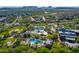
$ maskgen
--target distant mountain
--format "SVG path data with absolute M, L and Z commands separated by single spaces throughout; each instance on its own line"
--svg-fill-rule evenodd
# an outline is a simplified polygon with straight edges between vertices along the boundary
M 33 11 L 46 10 L 79 10 L 79 7 L 54 7 L 50 6 L 46 7 L 42 7 L 32 6 L 21 6 L 23 7 L 15 6 L 10 7 L 12 6 L 9 7 L 7 6 L 4 7 L 1 7 L 0 10 L 20 10 Z
M 79 7 L 57 7 L 54 9 L 79 9 Z

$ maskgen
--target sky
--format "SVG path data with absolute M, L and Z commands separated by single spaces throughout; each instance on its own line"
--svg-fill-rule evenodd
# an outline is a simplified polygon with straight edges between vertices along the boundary
M 54 6 L 52 7 L 56 6 L 54 7 L 61 6 L 79 6 L 79 0 L 0 0 L 0 6 Z

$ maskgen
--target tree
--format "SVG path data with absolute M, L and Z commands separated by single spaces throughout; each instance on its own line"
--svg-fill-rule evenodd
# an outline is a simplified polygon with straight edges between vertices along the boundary
M 57 38 L 57 33 L 52 33 L 54 34 L 48 34 L 47 37 L 49 39 L 53 39 Z
M 79 48 L 72 48 L 71 51 L 75 53 L 79 53 Z
M 29 46 L 25 45 L 26 46 L 20 45 L 22 46 L 17 46 L 15 50 L 15 52 L 19 53 L 26 52 L 27 52 L 27 51 L 29 48 Z
M 32 34 L 33 37 L 37 38 L 37 39 L 41 37 L 39 34 Z
M 48 34 L 47 37 L 48 39 L 52 39 L 52 35 L 50 34 Z
M 36 53 L 38 52 L 31 48 L 27 50 L 27 53 Z
M 76 42 L 78 42 L 79 44 L 79 37 L 76 37 Z
M 42 48 L 38 48 L 37 51 L 39 53 L 49 53 L 49 49 L 45 47 L 40 47 Z
M 50 51 L 52 53 L 66 53 L 71 52 L 69 48 L 70 47 L 64 46 L 59 42 L 54 42 Z
M 0 49 L 0 53 L 9 53 L 13 52 L 13 49 L 9 47 L 8 48 L 4 47 L 1 47 Z
M 72 20 L 77 24 L 79 24 L 79 18 L 75 18 L 75 19 Z
M 19 46 L 20 44 L 20 39 L 18 38 L 14 44 L 14 46 Z
M 30 33 L 28 34 L 23 34 L 23 37 L 26 38 L 31 37 Z

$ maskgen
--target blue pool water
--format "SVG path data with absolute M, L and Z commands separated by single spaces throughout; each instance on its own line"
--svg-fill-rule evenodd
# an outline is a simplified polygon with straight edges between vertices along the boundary
M 29 41 L 33 44 L 41 43 L 42 41 L 38 39 L 33 39 Z

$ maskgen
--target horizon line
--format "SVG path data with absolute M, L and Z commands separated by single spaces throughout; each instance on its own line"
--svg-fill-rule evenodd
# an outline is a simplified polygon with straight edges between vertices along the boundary
M 79 7 L 79 6 L 35 6 L 35 7 Z M 32 7 L 30 5 L 29 6 L 0 6 L 0 7 Z M 33 6 L 32 6 L 33 7 Z

